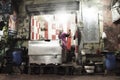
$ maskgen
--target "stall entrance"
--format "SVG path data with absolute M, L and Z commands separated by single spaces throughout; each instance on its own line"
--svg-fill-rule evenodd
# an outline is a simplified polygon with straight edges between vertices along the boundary
M 62 51 L 62 46 L 61 48 L 58 36 L 60 31 L 63 31 L 64 33 L 68 33 L 69 29 L 71 32 L 70 46 L 73 45 L 74 45 L 74 40 L 73 38 L 75 34 L 76 28 L 76 11 L 80 10 L 79 9 L 79 2 L 77 1 L 69 1 L 71 2 L 49 3 L 27 5 L 26 7 L 28 14 L 30 14 L 31 19 L 30 32 L 30 40 L 28 44 L 29 49 L 28 50 L 29 59 L 29 63 L 33 63 L 42 64 L 40 63 L 49 64 L 61 64 L 62 62 L 62 55 L 61 57 Z

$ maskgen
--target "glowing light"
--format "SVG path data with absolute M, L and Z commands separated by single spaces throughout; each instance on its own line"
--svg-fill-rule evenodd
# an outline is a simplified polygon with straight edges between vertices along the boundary
M 57 19 L 58 23 L 65 24 L 63 23 L 67 23 L 71 14 L 69 14 L 66 12 L 56 12 L 55 15 Z

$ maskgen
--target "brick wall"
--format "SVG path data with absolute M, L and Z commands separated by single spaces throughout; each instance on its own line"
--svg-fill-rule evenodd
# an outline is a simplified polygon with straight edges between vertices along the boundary
M 114 24 L 112 21 L 112 13 L 110 8 L 111 2 L 111 0 L 103 0 L 103 27 L 105 28 L 103 28 L 107 35 L 107 42 L 105 44 L 105 48 L 110 51 L 114 51 L 119 49 L 119 48 L 118 44 L 119 46 L 118 42 L 119 44 L 118 37 L 119 33 L 120 35 L 120 24 Z

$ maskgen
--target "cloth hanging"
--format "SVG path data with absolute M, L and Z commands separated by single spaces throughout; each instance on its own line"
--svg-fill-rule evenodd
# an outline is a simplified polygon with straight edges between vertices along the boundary
M 71 37 L 70 35 L 67 39 L 67 50 L 70 50 L 71 48 Z

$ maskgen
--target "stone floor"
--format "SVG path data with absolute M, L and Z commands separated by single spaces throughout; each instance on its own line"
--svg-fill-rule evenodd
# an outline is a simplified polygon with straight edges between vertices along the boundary
M 31 75 L 27 74 L 29 75 L 23 74 L 22 75 L 20 74 L 9 75 L 5 74 L 0 74 L 0 80 L 120 80 L 120 76 L 114 76 L 116 75 L 109 76 L 111 75 L 106 76 L 102 75 L 91 75 L 77 76 L 73 75 L 75 76 L 71 75 L 73 76 L 69 76 L 55 75 Z

